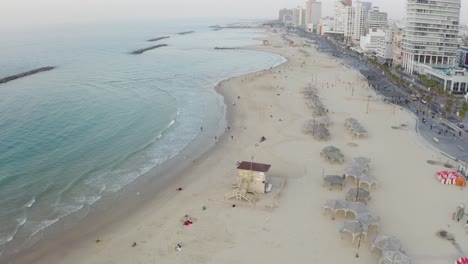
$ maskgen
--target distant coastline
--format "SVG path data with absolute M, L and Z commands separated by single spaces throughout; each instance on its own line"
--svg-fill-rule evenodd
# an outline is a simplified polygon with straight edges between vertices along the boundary
M 43 67 L 39 68 L 29 71 L 14 75 L 8 76 L 4 78 L 0 79 L 0 84 L 7 83 L 7 82 L 22 78 L 35 74 L 46 71 L 54 70 L 53 69 L 57 67 L 53 66 L 46 66 L 48 67 Z
M 169 46 L 166 44 L 160 44 L 158 45 L 157 45 L 141 49 L 137 50 L 136 50 L 130 53 L 133 54 L 138 55 L 150 50 L 162 47 Z
M 160 37 L 147 40 L 149 42 L 153 42 L 165 39 L 170 38 L 170 36 L 163 36 L 165 37 Z

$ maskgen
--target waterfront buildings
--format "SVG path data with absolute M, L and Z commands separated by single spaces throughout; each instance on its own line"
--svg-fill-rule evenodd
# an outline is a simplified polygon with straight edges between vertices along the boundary
M 419 65 L 427 65 L 437 68 L 449 68 L 454 67 L 457 59 L 457 41 L 459 29 L 460 9 L 461 0 L 406 0 L 406 18 L 402 44 L 402 66 L 407 73 L 412 74 Z
M 306 20 L 305 16 L 306 14 L 305 9 L 300 6 L 297 6 L 299 7 L 293 9 L 292 16 L 293 25 L 298 26 L 306 25 L 305 24 L 305 20 Z
M 403 37 L 403 26 L 397 23 L 394 27 L 393 49 L 393 56 L 392 65 L 395 69 L 396 68 L 402 65 L 401 64 L 402 53 L 401 49 Z
M 449 91 L 454 94 L 466 94 L 468 91 L 468 73 L 466 69 L 462 68 L 453 68 L 449 69 L 443 68 L 434 68 L 428 65 L 421 64 L 419 67 L 419 72 L 426 75 L 430 79 L 435 80 L 439 83 L 443 84 L 444 90 Z
M 334 31 L 338 33 L 344 33 L 346 20 L 348 13 L 347 7 L 353 6 L 351 0 L 335 0 L 334 5 Z
M 377 59 L 380 63 L 389 65 L 390 67 L 393 63 L 393 47 L 395 35 L 395 27 L 391 26 L 393 27 L 388 27 L 385 29 L 384 38 L 378 40 L 376 54 Z
M 284 8 L 280 10 L 279 11 L 279 15 L 278 20 L 282 22 L 289 23 L 287 22 L 292 22 L 293 12 L 293 10 L 292 9 L 288 9 Z
M 468 70 L 468 46 L 462 46 L 459 51 L 459 66 L 462 67 L 467 68 Z
M 307 0 L 306 2 L 306 6 L 305 13 L 306 11 L 305 18 L 305 25 L 312 31 L 313 29 L 317 29 L 322 15 L 322 3 L 318 1 L 314 0 Z
M 383 30 L 379 29 L 370 32 L 365 36 L 361 36 L 360 39 L 360 46 L 364 53 L 372 54 L 376 54 L 379 46 L 380 41 L 385 41 L 386 34 Z
M 366 23 L 366 19 L 367 15 L 366 10 L 363 5 L 361 1 L 356 1 L 353 5 L 349 6 L 345 6 L 344 31 L 344 36 L 347 41 L 352 41 L 350 40 L 359 41 L 361 37 L 365 35 Z
M 388 23 L 387 18 L 387 13 L 383 12 L 380 12 L 378 7 L 374 7 L 371 12 L 368 13 L 367 22 L 367 32 L 369 32 L 372 30 L 380 29 L 384 29 L 386 28 Z
M 317 31 L 317 34 L 321 36 L 325 34 L 325 33 L 329 33 L 334 32 L 334 28 L 335 22 L 333 17 L 323 17 L 325 18 L 321 18 Z

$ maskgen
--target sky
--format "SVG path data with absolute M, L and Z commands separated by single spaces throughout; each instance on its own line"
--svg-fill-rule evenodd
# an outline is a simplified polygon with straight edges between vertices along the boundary
M 201 17 L 212 18 L 220 17 L 237 18 L 268 18 L 275 19 L 279 9 L 286 7 L 291 8 L 300 5 L 305 7 L 305 0 L 0 0 L 0 28 L 13 29 L 19 27 L 32 27 L 81 22 L 121 20 L 179 18 L 197 18 Z M 375 6 L 379 6 L 381 11 L 389 13 L 389 18 L 402 19 L 405 0 L 370 0 Z M 323 0 L 323 14 L 333 16 L 333 0 Z M 468 0 L 462 0 L 461 23 L 468 23 Z

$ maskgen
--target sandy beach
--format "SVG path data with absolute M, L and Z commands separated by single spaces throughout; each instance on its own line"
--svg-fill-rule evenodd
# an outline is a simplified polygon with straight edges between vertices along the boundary
M 323 173 L 342 175 L 345 167 L 354 157 L 363 156 L 372 158 L 369 173 L 378 179 L 378 186 L 371 191 L 370 210 L 381 217 L 380 234 L 391 234 L 401 239 L 403 249 L 414 263 L 452 263 L 460 254 L 460 249 L 468 255 L 468 236 L 463 227 L 468 217 L 458 223 L 452 220 L 452 214 L 459 203 L 468 203 L 468 192 L 458 187 L 440 184 L 434 177 L 435 172 L 444 170 L 444 166 L 427 164 L 427 160 L 446 162 L 446 158 L 427 144 L 415 131 L 415 118 L 405 110 L 379 100 L 359 73 L 343 65 L 331 56 L 317 51 L 313 48 L 288 46 L 281 37 L 283 33 L 268 33 L 270 46 L 248 47 L 252 49 L 279 54 L 287 58 L 287 62 L 273 69 L 229 79 L 221 83 L 217 89 L 224 97 L 228 110 L 228 128 L 214 147 L 177 176 L 177 180 L 169 182 L 165 189 L 127 215 L 108 223 L 75 234 L 72 240 L 65 241 L 50 241 L 48 246 L 19 258 L 15 263 L 270 263 L 300 262 L 317 263 L 378 263 L 379 253 L 370 251 L 372 239 L 377 235 L 375 229 L 370 229 L 368 240 L 362 242 L 359 249 L 351 243 L 351 237 L 346 234 L 342 240 L 339 230 L 346 218 L 339 214 L 334 221 L 330 215 L 323 215 L 322 206 L 327 199 L 344 199 L 348 189 L 354 187 L 352 182 L 347 183 L 346 188 L 329 190 L 321 185 Z M 276 200 L 259 196 L 256 206 L 235 200 L 225 200 L 224 196 L 236 181 L 236 162 L 252 160 L 252 156 L 255 162 L 272 164 L 269 174 L 276 180 L 285 179 L 285 185 L 280 191 L 276 184 L 271 192 L 279 194 Z M 304 122 L 312 118 L 312 110 L 306 106 L 302 91 L 313 79 L 318 88 L 318 94 L 329 112 L 331 138 L 327 141 L 317 141 L 311 135 L 301 132 Z M 345 156 L 344 164 L 330 164 L 320 156 L 320 151 L 329 144 L 340 148 Z M 345 129 L 344 122 L 349 117 L 355 118 L 368 130 L 368 137 L 356 139 Z M 453 234 L 460 248 L 435 235 L 441 228 Z M 195 222 L 189 227 L 184 227 L 181 222 L 187 214 Z M 287 36 L 297 43 L 306 43 L 302 38 Z M 184 246 L 182 251 L 175 251 L 176 244 Z M 262 135 L 267 139 L 260 143 Z

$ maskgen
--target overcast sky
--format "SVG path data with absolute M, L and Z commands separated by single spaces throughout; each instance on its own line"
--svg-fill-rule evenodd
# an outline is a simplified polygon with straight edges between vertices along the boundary
M 109 20 L 147 19 L 160 18 L 220 17 L 265 18 L 276 18 L 278 9 L 285 7 L 291 8 L 300 5 L 305 7 L 305 0 L 202 0 L 0 0 L 0 28 L 8 28 L 36 26 L 55 24 Z M 381 11 L 388 12 L 391 18 L 401 19 L 403 14 L 405 0 L 371 0 L 375 5 L 380 7 Z M 463 23 L 468 23 L 468 0 L 462 0 L 461 18 Z M 333 0 L 323 0 L 323 15 L 332 15 Z

